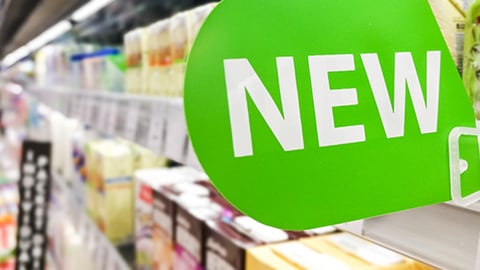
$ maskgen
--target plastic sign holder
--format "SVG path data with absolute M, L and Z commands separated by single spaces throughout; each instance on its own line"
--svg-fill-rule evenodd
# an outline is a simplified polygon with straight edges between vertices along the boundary
M 449 165 L 450 169 L 451 191 L 452 202 L 457 205 L 464 207 L 480 201 L 480 191 L 476 192 L 464 197 L 462 194 L 462 189 L 461 176 L 468 168 L 468 162 L 460 157 L 460 145 L 459 141 L 461 136 L 474 136 L 480 138 L 480 129 L 478 128 L 457 127 L 450 132 L 448 141 L 449 147 Z

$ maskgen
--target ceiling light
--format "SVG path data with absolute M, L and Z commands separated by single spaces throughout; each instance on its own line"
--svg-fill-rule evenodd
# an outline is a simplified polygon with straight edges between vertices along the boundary
M 68 21 L 64 20 L 65 21 L 61 21 L 45 31 L 41 34 L 32 40 L 27 44 L 27 47 L 32 51 L 34 51 L 40 48 L 63 34 L 67 32 L 72 28 L 72 24 Z
M 13 94 L 18 95 L 22 93 L 23 92 L 23 88 L 20 85 L 12 83 L 10 83 L 6 85 L 6 89 Z
M 3 60 L 2 63 L 3 66 L 8 67 L 12 66 L 14 64 L 20 60 L 26 57 L 30 54 L 30 52 L 27 47 L 23 46 L 8 54 Z
M 87 3 L 78 9 L 73 13 L 71 18 L 76 22 L 79 22 L 84 20 L 95 13 L 109 4 L 115 0 L 92 0 Z

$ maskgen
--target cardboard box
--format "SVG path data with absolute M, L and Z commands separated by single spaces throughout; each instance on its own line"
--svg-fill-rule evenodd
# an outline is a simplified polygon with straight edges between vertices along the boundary
M 257 246 L 259 244 L 251 239 L 244 236 L 227 224 L 220 221 L 210 221 L 212 222 L 207 222 L 204 248 L 205 246 L 205 268 L 209 270 L 244 270 L 245 268 L 246 255 L 247 249 Z
M 173 269 L 174 257 L 174 245 L 175 225 L 176 205 L 172 197 L 161 191 L 154 191 L 153 204 L 153 254 L 152 269 L 154 270 Z
M 302 270 L 301 268 L 297 267 L 293 264 L 275 254 L 272 248 L 276 245 L 267 245 L 248 249 L 246 257 L 246 265 L 245 270 L 276 270 L 280 269 L 285 270 Z
M 347 233 L 339 233 L 332 235 L 302 239 L 299 241 L 302 243 L 317 251 L 317 252 L 327 254 L 345 263 L 353 269 L 384 270 L 399 270 L 414 269 L 419 270 L 423 269 L 427 270 L 434 269 L 423 264 L 367 241 Z
M 99 227 L 112 242 L 119 243 L 127 240 L 133 235 L 133 183 L 132 178 L 134 162 L 133 156 L 130 148 L 125 145 L 113 140 L 106 140 L 89 144 L 87 151 L 87 204 L 89 212 Z
M 135 208 L 135 269 L 140 270 L 146 270 L 151 269 L 152 255 L 152 227 L 153 191 L 154 182 L 152 178 L 143 178 L 141 174 L 145 172 L 137 172 L 135 176 L 135 194 L 136 192 Z
M 176 205 L 175 221 L 174 244 L 175 249 L 174 258 L 174 269 L 191 270 L 199 270 L 204 269 L 204 241 L 206 234 L 206 227 L 203 219 L 197 216 L 190 211 L 193 209 L 189 209 L 178 203 Z

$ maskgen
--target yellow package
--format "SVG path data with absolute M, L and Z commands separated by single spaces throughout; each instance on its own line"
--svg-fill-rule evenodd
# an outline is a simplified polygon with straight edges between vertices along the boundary
M 327 254 L 343 262 L 353 269 L 378 270 L 428 270 L 434 269 L 414 260 L 403 256 L 397 253 L 347 233 L 340 233 L 332 235 L 302 239 L 299 241 L 320 253 Z
M 463 32 L 465 23 L 465 14 L 459 4 L 452 0 L 428 0 L 438 24 L 452 56 L 459 70 L 461 70 L 463 65 L 463 42 L 464 36 Z
M 133 235 L 133 184 L 132 177 L 134 169 L 134 156 L 131 150 L 128 146 L 117 141 L 107 141 L 99 152 L 99 162 L 101 183 L 98 187 L 97 192 L 99 195 L 99 200 L 97 209 L 98 213 L 98 222 L 101 229 L 112 242 L 116 243 L 124 241 Z

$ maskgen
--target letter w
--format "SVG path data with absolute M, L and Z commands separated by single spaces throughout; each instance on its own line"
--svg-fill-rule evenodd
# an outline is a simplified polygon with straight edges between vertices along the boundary
M 405 52 L 395 54 L 394 108 L 392 108 L 383 73 L 381 69 L 377 54 L 361 54 L 362 59 L 384 127 L 387 137 L 392 138 L 404 136 L 406 89 L 407 84 L 410 93 L 420 129 L 422 134 L 429 133 L 433 133 L 437 131 L 439 101 L 440 65 L 441 51 L 428 51 L 427 55 L 426 102 L 422 91 L 411 53 Z

